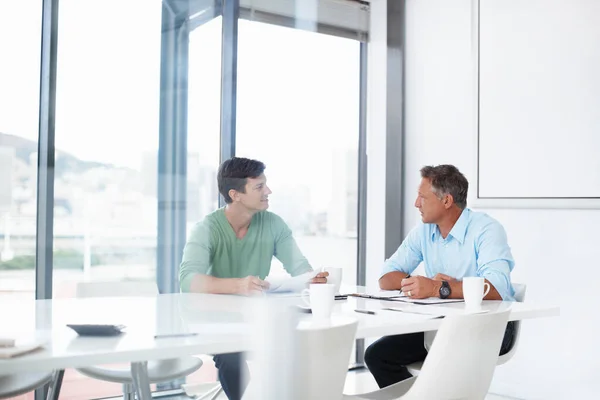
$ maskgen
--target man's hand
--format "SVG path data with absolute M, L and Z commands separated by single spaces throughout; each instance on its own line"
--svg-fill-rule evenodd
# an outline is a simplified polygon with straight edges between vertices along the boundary
M 421 276 L 412 276 L 401 281 L 401 289 L 408 297 L 418 299 L 422 299 L 430 297 L 436 297 L 437 293 L 436 289 L 437 285 L 434 280 Z
M 433 279 L 433 280 L 440 281 L 444 281 L 453 282 L 458 281 L 458 280 L 450 276 L 444 274 L 438 273 L 438 275 L 437 273 Z
M 242 295 L 249 296 L 256 295 L 262 293 L 263 289 L 268 289 L 271 285 L 267 282 L 262 280 L 255 276 L 246 276 L 248 277 L 238 279 L 237 282 L 236 293 Z
M 316 283 L 316 284 L 323 283 L 327 283 L 327 276 L 329 276 L 329 273 L 327 272 L 320 272 L 313 278 L 307 283 L 311 284 Z

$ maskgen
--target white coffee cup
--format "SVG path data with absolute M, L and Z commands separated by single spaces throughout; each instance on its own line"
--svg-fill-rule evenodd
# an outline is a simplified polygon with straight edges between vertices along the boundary
M 485 282 L 484 278 L 480 277 L 464 277 L 462 281 L 463 295 L 465 302 L 466 307 L 471 308 L 480 308 L 482 303 L 483 298 L 489 293 L 491 287 L 489 283 Z M 487 287 L 484 292 L 484 286 L 488 286 Z
M 325 267 L 325 272 L 328 272 L 329 274 L 327 277 L 327 283 L 330 283 L 335 285 L 335 294 L 339 294 L 340 292 L 340 288 L 342 281 L 342 273 L 343 269 L 342 268 L 332 267 Z
M 304 303 L 311 307 L 312 313 L 315 318 L 325 319 L 330 317 L 334 306 L 335 284 L 310 284 L 309 289 L 304 289 L 302 292 L 302 299 Z

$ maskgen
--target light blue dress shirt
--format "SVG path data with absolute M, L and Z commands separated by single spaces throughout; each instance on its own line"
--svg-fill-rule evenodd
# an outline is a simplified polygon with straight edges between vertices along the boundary
M 425 275 L 431 279 L 438 273 L 445 274 L 460 280 L 464 277 L 475 276 L 482 277 L 488 280 L 498 292 L 503 300 L 514 301 L 514 290 L 511 283 L 510 274 L 514 266 L 514 262 L 504 229 L 500 223 L 485 213 L 475 212 L 467 208 L 462 213 L 446 238 L 442 237 L 436 224 L 427 224 L 421 223 L 412 229 L 396 252 L 385 262 L 381 276 L 394 271 L 412 273 L 424 261 Z

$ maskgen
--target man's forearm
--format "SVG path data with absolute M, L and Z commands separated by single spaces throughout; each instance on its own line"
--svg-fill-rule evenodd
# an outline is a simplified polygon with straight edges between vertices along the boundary
M 194 293 L 226 294 L 233 294 L 237 293 L 239 279 L 233 278 L 219 278 L 202 274 L 197 274 L 192 277 L 190 287 L 190 291 Z
M 379 285 L 382 290 L 401 290 L 401 281 L 409 274 L 397 271 L 393 271 L 395 272 L 390 272 L 382 276 L 379 280 Z

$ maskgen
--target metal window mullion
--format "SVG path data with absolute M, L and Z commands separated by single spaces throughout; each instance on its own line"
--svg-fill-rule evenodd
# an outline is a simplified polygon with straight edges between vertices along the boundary
M 221 120 L 220 143 L 220 162 L 235 156 L 236 140 L 237 108 L 237 69 L 238 47 L 238 31 L 239 13 L 240 9 L 239 0 L 223 0 L 222 5 L 222 54 L 221 77 Z M 219 205 L 223 206 L 223 199 L 219 195 Z
M 189 39 L 189 31 L 187 23 L 187 15 L 175 15 L 163 4 L 162 17 L 160 107 L 157 200 L 158 198 L 157 255 L 156 278 L 160 293 L 173 293 L 179 291 L 177 273 L 186 237 L 187 173 L 187 138 Z
M 39 122 L 38 139 L 38 153 L 37 168 L 38 172 L 37 187 L 36 234 L 35 299 L 52 299 L 53 249 L 53 220 L 54 198 L 55 136 L 56 86 L 57 64 L 58 18 L 59 0 L 43 0 L 42 7 L 41 53 L 40 72 Z M 51 315 L 36 313 L 36 326 L 42 328 L 47 327 L 48 319 L 52 319 Z M 35 400 L 44 400 L 48 389 L 48 385 L 35 391 Z
M 366 226 L 367 210 L 367 154 L 367 77 L 368 43 L 360 43 L 359 112 L 359 132 L 358 155 L 358 190 L 357 245 L 357 274 L 356 279 L 357 285 L 366 285 Z M 364 366 L 364 339 L 360 339 L 356 341 L 356 351 L 355 362 L 357 366 Z
M 52 297 L 53 244 L 54 173 L 55 161 L 55 120 L 56 98 L 57 49 L 58 29 L 58 0 L 44 0 L 42 6 L 42 26 L 41 49 L 40 82 L 39 115 L 37 200 L 36 237 L 36 299 L 48 299 Z
M 387 84 L 386 149 L 386 167 L 385 258 L 390 257 L 398 248 L 404 237 L 403 221 L 404 203 L 403 195 L 404 191 L 404 106 L 405 102 L 404 79 L 405 33 L 405 20 L 406 0 L 387 0 L 387 75 L 386 80 Z

